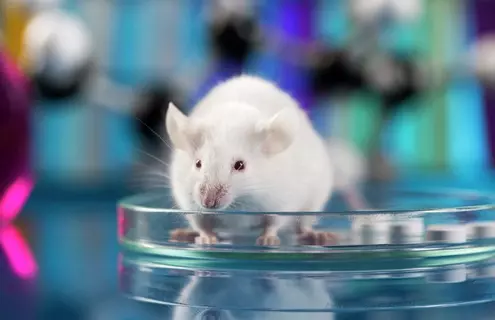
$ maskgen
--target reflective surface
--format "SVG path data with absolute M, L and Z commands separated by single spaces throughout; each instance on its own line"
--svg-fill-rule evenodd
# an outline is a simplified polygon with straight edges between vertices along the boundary
M 133 192 L 123 189 L 121 181 L 111 186 L 84 188 L 78 186 L 46 184 L 40 181 L 36 186 L 28 204 L 11 223 L 35 257 L 38 271 L 34 277 L 27 279 L 19 277 L 14 271 L 2 245 L 0 249 L 0 319 L 40 320 L 76 319 L 171 320 L 178 308 L 185 312 L 204 311 L 197 319 L 212 319 L 229 308 L 243 304 L 252 308 L 263 303 L 263 292 L 267 291 L 270 299 L 266 304 L 277 305 L 274 301 L 281 289 L 289 297 L 293 291 L 301 293 L 308 281 L 293 272 L 302 269 L 301 265 L 290 264 L 295 267 L 285 279 L 279 280 L 281 268 L 263 262 L 249 265 L 245 263 L 218 265 L 219 259 L 213 259 L 214 264 L 206 264 L 204 259 L 195 259 L 202 263 L 195 266 L 181 267 L 169 262 L 159 261 L 163 256 L 124 255 L 129 265 L 119 269 L 127 277 L 130 289 L 126 291 L 117 267 L 119 250 L 117 233 L 116 202 Z M 407 265 L 385 263 L 372 265 L 367 262 L 350 264 L 342 263 L 340 270 L 335 270 L 326 278 L 327 288 L 334 296 L 334 306 L 341 308 L 332 313 L 324 313 L 325 319 L 352 320 L 427 319 L 440 320 L 492 320 L 495 313 L 495 301 L 482 302 L 484 297 L 489 299 L 494 277 L 474 279 L 468 272 L 466 281 L 459 283 L 441 284 L 429 282 L 426 278 L 414 280 L 389 279 L 380 283 L 366 278 L 373 274 L 394 273 L 421 273 L 423 269 L 434 268 L 440 271 L 453 265 L 465 265 L 468 271 L 485 259 L 478 255 L 474 262 L 469 256 L 429 259 L 408 259 Z M 495 190 L 494 181 L 489 174 L 469 180 L 416 175 L 397 183 L 395 187 L 463 188 L 490 191 Z M 229 280 L 242 282 L 226 282 L 228 277 L 224 278 L 220 288 L 207 280 L 204 284 L 212 287 L 210 299 L 202 293 L 183 301 L 188 303 L 181 308 L 171 305 L 134 299 L 147 294 L 159 301 L 177 301 L 179 292 L 192 280 L 210 275 L 216 277 L 221 271 L 236 275 Z M 233 313 L 238 319 L 290 319 L 287 312 L 271 312 L 271 318 L 264 318 L 268 312 L 243 310 Z M 372 305 L 403 305 L 412 300 L 411 306 L 418 304 L 430 304 L 438 299 L 444 306 L 390 310 L 366 308 Z M 135 260 L 139 258 L 148 264 L 154 260 L 157 266 L 143 266 L 153 271 L 138 273 Z M 250 288 L 260 294 L 251 293 L 235 283 L 251 284 L 250 277 L 255 279 Z M 428 266 L 420 266 L 413 261 L 430 261 L 436 264 Z M 321 307 L 322 300 L 316 299 L 310 307 Z M 360 270 L 352 272 L 344 270 L 346 265 Z M 278 305 L 286 309 L 289 303 L 282 300 Z M 227 293 L 220 291 L 225 285 L 230 299 L 223 299 Z M 183 272 L 168 276 L 166 270 Z M 301 287 L 296 286 L 295 278 L 300 278 Z M 307 270 L 306 276 L 320 272 Z M 275 281 L 275 287 L 270 289 L 270 279 Z M 220 297 L 216 298 L 211 294 L 219 291 Z M 339 208 L 345 209 L 342 203 L 336 203 Z M 448 305 L 452 301 L 458 302 L 456 306 Z M 211 302 L 212 306 L 205 308 L 205 304 Z M 351 273 L 357 276 L 352 281 Z M 293 303 L 299 308 L 302 304 Z
M 120 284 L 122 292 L 135 299 L 169 306 L 172 320 L 193 319 L 301 319 L 306 316 L 315 319 L 344 319 L 352 314 L 354 319 L 360 319 L 357 315 L 362 313 L 383 315 L 375 319 L 388 319 L 385 315 L 394 315 L 394 320 L 407 315 L 413 319 L 431 318 L 440 311 L 454 307 L 469 306 L 474 310 L 495 299 L 495 259 L 471 264 L 454 264 L 440 267 L 397 269 L 386 271 L 353 271 L 328 271 L 322 272 L 273 271 L 250 269 L 232 270 L 227 267 L 215 268 L 213 265 L 207 268 L 176 268 L 150 257 L 146 258 L 124 255 L 121 262 L 120 275 Z

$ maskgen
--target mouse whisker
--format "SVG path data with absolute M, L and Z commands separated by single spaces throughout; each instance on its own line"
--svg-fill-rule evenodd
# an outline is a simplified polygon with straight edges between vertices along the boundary
M 157 168 L 147 167 L 148 168 L 139 169 L 138 172 L 135 172 L 135 175 L 140 176 L 154 176 L 166 178 L 168 180 L 170 180 L 170 177 L 168 172 Z
M 146 155 L 151 159 L 147 160 L 146 159 L 148 158 L 141 158 L 139 164 L 144 165 L 149 165 L 156 166 L 148 160 L 157 160 L 154 158 L 158 158 L 162 161 L 165 161 L 165 163 L 161 162 L 160 166 L 162 163 L 165 167 L 169 167 L 170 163 L 165 160 L 169 160 L 168 157 L 167 153 L 155 152 L 151 152 L 146 148 L 135 147 L 136 151 L 145 155 Z
M 160 139 L 169 149 L 169 150 L 173 150 L 172 146 L 159 134 L 138 117 L 135 117 L 138 121 L 142 123 L 146 128 Z
M 159 163 L 159 165 L 155 164 L 151 164 L 148 162 L 144 162 L 140 161 L 136 163 L 136 166 L 138 170 L 147 171 L 153 171 L 160 170 L 163 168 L 163 164 Z M 153 157 L 152 160 L 154 160 Z
M 163 181 L 170 182 L 171 179 L 168 173 L 163 172 L 158 170 L 146 170 L 141 173 L 139 173 L 135 174 L 134 178 L 137 179 L 154 179 Z
M 140 175 L 142 176 L 137 176 L 133 177 L 130 179 L 130 183 L 137 184 L 151 184 L 160 185 L 165 187 L 170 188 L 170 184 L 168 179 L 164 179 L 163 177 L 155 176 L 146 176 Z
M 135 179 L 135 181 L 148 182 L 155 182 L 160 183 L 166 185 L 170 185 L 170 184 L 169 180 L 159 176 L 143 176 L 138 179 Z
M 140 188 L 141 189 L 149 190 L 154 189 L 161 189 L 168 190 L 172 188 L 170 186 L 156 183 L 137 183 L 133 186 Z M 170 197 L 172 196 L 168 195 L 166 195 Z
M 171 186 L 167 184 L 160 181 L 155 181 L 150 180 L 146 181 L 136 181 L 136 184 L 139 186 L 144 187 L 148 187 L 152 186 L 161 187 L 169 189 L 170 187 Z
M 166 180 L 170 180 L 170 176 L 166 173 L 158 171 L 148 171 L 139 175 L 139 177 L 145 177 L 156 178 Z M 163 179 L 164 178 L 166 179 Z
M 161 159 L 143 150 L 139 150 L 139 152 L 150 157 L 151 158 L 164 165 L 168 168 L 169 164 L 164 161 Z
M 141 172 L 156 172 L 163 173 L 167 173 L 169 172 L 160 166 L 158 166 L 139 164 L 139 166 L 137 170 Z

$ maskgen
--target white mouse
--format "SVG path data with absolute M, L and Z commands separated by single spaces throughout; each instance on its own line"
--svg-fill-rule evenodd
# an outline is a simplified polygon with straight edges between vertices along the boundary
M 207 211 L 228 209 L 267 212 L 312 212 L 321 211 L 329 199 L 333 186 L 332 166 L 326 144 L 314 129 L 308 117 L 293 98 L 271 82 L 255 76 L 241 75 L 230 79 L 217 85 L 194 107 L 188 117 L 170 102 L 166 118 L 167 131 L 174 148 L 169 169 L 170 182 L 174 200 L 181 209 Z M 267 215 L 259 221 L 248 221 L 250 225 L 262 227 L 257 242 L 261 245 L 276 245 L 280 243 L 278 233 L 283 228 L 293 228 L 301 240 L 308 244 L 323 245 L 335 242 L 335 236 L 327 232 L 317 232 L 312 228 L 317 219 L 313 216 L 299 217 L 292 215 Z M 197 215 L 185 214 L 193 230 L 177 230 L 171 235 L 174 240 L 191 239 L 200 244 L 213 244 L 218 242 L 218 235 L 215 230 L 222 222 L 218 220 L 221 215 L 201 214 Z

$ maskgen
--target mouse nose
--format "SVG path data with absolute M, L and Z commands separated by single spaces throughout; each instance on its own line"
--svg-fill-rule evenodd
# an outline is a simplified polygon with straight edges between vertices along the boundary
M 204 196 L 202 203 L 204 207 L 210 209 L 214 209 L 218 207 L 219 202 L 216 196 L 206 196 L 205 198 Z
M 208 187 L 202 187 L 201 190 L 202 200 L 202 204 L 205 208 L 212 209 L 218 208 L 220 206 L 220 202 L 221 198 L 225 195 L 225 188 L 221 185 L 216 185 L 218 186 Z

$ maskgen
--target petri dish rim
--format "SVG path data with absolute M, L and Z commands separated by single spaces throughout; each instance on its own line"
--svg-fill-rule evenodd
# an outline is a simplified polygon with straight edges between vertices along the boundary
M 440 214 L 456 212 L 488 211 L 495 209 L 495 196 L 490 193 L 467 189 L 435 188 L 432 190 L 422 190 L 411 188 L 394 188 L 393 192 L 398 194 L 415 196 L 414 195 L 440 196 L 453 198 L 468 197 L 473 200 L 484 200 L 483 203 L 474 205 L 448 206 L 440 208 L 404 209 L 371 209 L 340 211 L 287 211 L 281 212 L 259 211 L 223 210 L 186 210 L 151 206 L 143 204 L 139 204 L 139 200 L 147 196 L 149 201 L 151 196 L 160 196 L 161 194 L 156 191 L 139 193 L 125 197 L 117 202 L 117 206 L 123 209 L 149 213 L 174 214 L 197 214 L 220 215 L 277 215 L 302 216 L 306 215 L 317 216 L 342 216 L 365 215 L 408 215 L 413 216 L 427 214 Z

